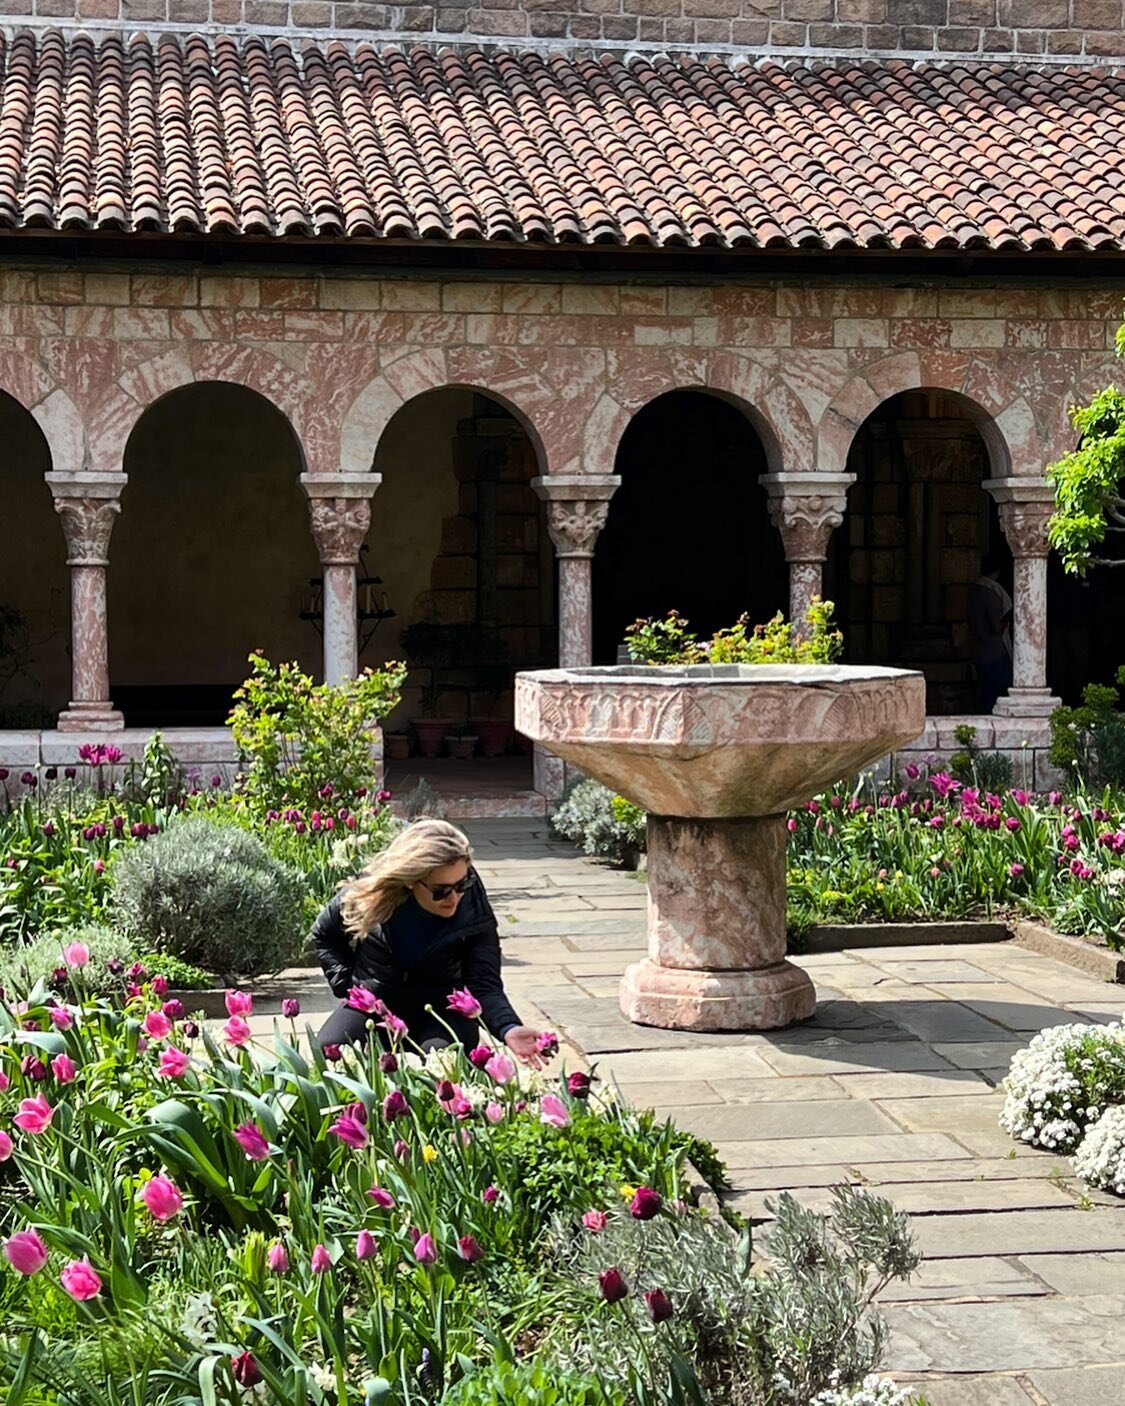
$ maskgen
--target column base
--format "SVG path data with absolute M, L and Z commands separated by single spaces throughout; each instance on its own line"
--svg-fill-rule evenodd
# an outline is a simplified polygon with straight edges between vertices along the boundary
M 807 973 L 787 961 L 759 969 L 728 971 L 663 967 L 646 958 L 628 967 L 620 984 L 620 1010 L 631 1022 L 663 1028 L 703 1032 L 771 1030 L 813 1017 L 816 1007 L 816 991 Z
M 998 699 L 993 709 L 994 716 L 1011 717 L 1048 717 L 1057 707 L 1061 706 L 1061 700 L 1052 694 L 1048 688 L 1024 688 L 1012 687 L 1007 694 Z
M 58 732 L 81 733 L 116 732 L 124 729 L 124 718 L 121 712 L 114 709 L 111 702 L 107 700 L 103 702 L 90 702 L 72 701 L 67 710 L 59 715 L 57 726 Z

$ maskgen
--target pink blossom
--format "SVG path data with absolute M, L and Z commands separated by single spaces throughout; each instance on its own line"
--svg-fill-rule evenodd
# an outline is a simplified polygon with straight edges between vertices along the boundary
M 637 1220 L 648 1220 L 654 1218 L 659 1212 L 662 1206 L 662 1199 L 658 1193 L 646 1186 L 641 1186 L 636 1191 L 630 1205 L 630 1213 Z
M 540 1100 L 540 1121 L 555 1127 L 566 1127 L 570 1121 L 570 1116 L 566 1107 L 558 1097 L 548 1093 Z
M 169 989 L 169 982 L 163 975 L 156 975 L 151 978 L 150 985 L 150 989 L 155 996 L 162 998 L 166 996 Z
M 1063 847 L 1068 851 L 1072 852 L 1080 848 L 1080 841 L 1078 836 L 1072 832 L 1069 835 L 1064 833 L 1063 842 Z
M 490 1101 L 486 1106 L 485 1111 L 485 1115 L 488 1121 L 493 1124 L 497 1124 L 503 1120 L 505 1115 L 503 1107 L 498 1103 L 494 1101 Z
M 384 1119 L 391 1122 L 397 1117 L 406 1115 L 409 1111 L 409 1106 L 405 1097 L 399 1090 L 393 1090 L 384 1098 L 382 1110 Z
M 22 1275 L 31 1276 L 39 1272 L 48 1260 L 48 1249 L 38 1232 L 34 1229 L 15 1233 L 4 1243 L 3 1252 L 5 1257 L 15 1270 Z
M 0 1162 L 4 1162 L 11 1157 L 14 1147 L 12 1140 L 8 1134 L 0 1129 Z
M 437 1258 L 437 1251 L 435 1243 L 431 1235 L 427 1233 L 420 1235 L 414 1247 L 414 1255 L 418 1262 L 426 1265 L 433 1264 Z
M 367 1260 L 375 1257 L 378 1253 L 378 1246 L 374 1236 L 369 1230 L 363 1229 L 358 1233 L 356 1245 L 356 1257 L 361 1260 Z
M 496 1203 L 500 1197 L 500 1191 L 495 1185 L 491 1184 L 482 1191 L 482 1200 L 484 1204 L 489 1205 Z
M 482 1009 L 479 1002 L 467 988 L 452 991 L 448 999 L 447 1009 L 470 1019 L 477 1019 L 481 1015 Z
M 1053 790 L 1049 792 L 1048 797 L 1049 804 L 1056 807 L 1062 799 L 1062 793 L 1058 791 Z
M 44 1096 L 40 1094 L 34 1097 L 21 1100 L 18 1112 L 13 1119 L 14 1123 L 23 1130 L 33 1135 L 43 1134 L 50 1125 L 55 1111 Z
M 79 968 L 85 967 L 90 961 L 90 950 L 86 943 L 79 941 L 75 941 L 63 947 L 63 957 L 68 966 Z
M 267 1265 L 271 1272 L 279 1275 L 287 1273 L 290 1268 L 289 1257 L 285 1246 L 281 1241 L 276 1241 L 271 1244 L 267 1253 Z
M 490 1059 L 485 1067 L 486 1071 L 498 1084 L 503 1085 L 511 1081 L 516 1076 L 516 1067 L 514 1063 L 508 1056 L 498 1053 Z
M 234 989 L 226 989 L 224 996 L 225 1005 L 229 1016 L 237 1016 L 244 1017 L 253 1013 L 253 998 L 250 994 Z
M 159 1066 L 156 1072 L 159 1077 L 177 1079 L 182 1077 L 190 1067 L 190 1060 L 186 1053 L 173 1046 L 167 1046 L 161 1053 Z
M 160 1010 L 150 1010 L 145 1015 L 142 1026 L 146 1034 L 153 1039 L 164 1039 L 172 1032 L 173 1024 L 169 1017 Z
M 222 1028 L 223 1036 L 230 1044 L 239 1047 L 248 1042 L 252 1033 L 249 1025 L 245 1019 L 237 1015 L 232 1015 Z
M 73 1082 L 76 1077 L 77 1069 L 75 1063 L 69 1055 L 64 1052 L 56 1056 L 51 1062 L 52 1073 L 58 1083 L 63 1084 Z
M 329 1131 L 353 1149 L 360 1149 L 366 1146 L 368 1141 L 368 1130 L 361 1121 L 350 1114 L 344 1114 L 330 1126 Z
M 559 1040 L 557 1034 L 552 1031 L 544 1031 L 537 1036 L 536 1045 L 537 1053 L 547 1059 L 553 1058 L 559 1051 Z
M 181 1210 L 183 1206 L 182 1194 L 174 1182 L 166 1176 L 159 1175 L 146 1180 L 141 1190 L 141 1198 L 146 1208 L 156 1221 L 163 1223 L 174 1218 Z
M 178 998 L 173 998 L 163 1002 L 161 1009 L 163 1014 L 171 1020 L 181 1019 L 185 1014 L 185 1008 L 182 1002 Z
M 409 1160 L 411 1153 L 410 1145 L 405 1141 L 401 1139 L 397 1139 L 394 1145 L 394 1154 L 396 1159 L 402 1162 Z
M 493 1058 L 495 1051 L 489 1046 L 480 1045 L 470 1051 L 468 1057 L 472 1065 L 478 1069 L 485 1069 L 489 1061 Z
M 281 1013 L 284 1018 L 292 1020 L 296 1018 L 300 1013 L 300 1004 L 298 999 L 294 998 L 284 998 L 281 1003 Z
M 938 867 L 934 866 L 929 870 L 930 877 L 935 879 L 940 877 L 941 871 Z
M 242 1148 L 249 1159 L 253 1161 L 265 1160 L 269 1155 L 269 1144 L 256 1124 L 248 1122 L 240 1125 L 233 1130 L 232 1135 Z
M 1014 879 L 1023 875 L 1025 871 L 1025 866 L 1019 863 L 1012 863 L 1008 869 L 1009 876 Z
M 1012 788 L 1009 793 L 1012 798 L 1018 805 L 1025 806 L 1029 803 L 1030 798 L 1028 792 L 1022 789 L 1016 788 Z
M 388 1032 L 392 1038 L 402 1038 L 410 1032 L 407 1022 L 388 1010 L 384 1010 L 384 1018 L 377 1023 Z
M 376 1205 L 383 1209 L 393 1209 L 397 1203 L 392 1193 L 384 1189 L 377 1186 L 373 1186 L 368 1189 L 367 1195 L 374 1201 Z
M 370 991 L 363 987 L 355 986 L 349 990 L 346 1000 L 347 1007 L 369 1014 L 382 1013 L 385 1008 L 382 1002 Z
M 463 1260 L 469 1263 L 477 1262 L 484 1258 L 484 1251 L 472 1235 L 465 1235 L 458 1238 L 458 1253 Z
M 10 1077 L 0 1069 L 0 1092 L 5 1092 L 10 1086 Z
M 101 1278 L 90 1264 L 88 1256 L 67 1265 L 60 1273 L 60 1283 L 69 1296 L 79 1302 L 90 1300 L 100 1294 L 103 1286 Z
M 915 763 L 908 763 L 904 768 L 906 776 L 912 780 L 917 780 L 920 774 L 920 769 Z
M 583 1226 L 592 1233 L 599 1233 L 604 1230 L 608 1222 L 608 1218 L 605 1212 L 600 1210 L 589 1210 L 581 1218 Z
M 789 833 L 795 833 L 798 828 L 798 823 L 795 818 L 790 817 L 786 823 L 787 829 Z
M 51 1006 L 48 1012 L 52 1024 L 57 1030 L 64 1031 L 70 1029 L 74 1023 L 74 1017 L 66 1006 Z
M 311 1256 L 311 1269 L 314 1274 L 323 1274 L 331 1271 L 332 1267 L 331 1257 L 326 1247 L 322 1244 L 316 1244 Z
M 961 788 L 961 783 L 946 772 L 938 772 L 930 777 L 930 783 L 939 796 L 944 799 Z

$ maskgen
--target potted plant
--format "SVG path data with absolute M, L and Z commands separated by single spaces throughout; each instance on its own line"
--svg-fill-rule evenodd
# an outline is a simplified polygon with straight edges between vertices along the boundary
M 410 736 L 406 730 L 384 731 L 384 756 L 387 761 L 399 761 L 408 759 L 410 754 Z
M 439 671 L 453 662 L 457 630 L 460 626 L 423 620 L 410 625 L 401 633 L 400 642 L 408 660 L 413 666 L 426 671 L 429 682 L 421 688 L 420 700 L 423 717 L 413 721 L 421 757 L 436 758 L 440 753 L 442 741 L 452 724 L 452 718 L 438 716 L 438 707 L 445 690 L 439 682 Z
M 473 757 L 479 739 L 476 731 L 468 726 L 451 728 L 446 734 L 444 739 L 449 756 L 458 760 L 469 760 Z

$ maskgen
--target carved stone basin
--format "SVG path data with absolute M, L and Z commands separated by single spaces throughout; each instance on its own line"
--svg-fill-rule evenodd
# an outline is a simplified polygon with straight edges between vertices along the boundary
M 811 1016 L 816 996 L 807 974 L 785 961 L 785 811 L 918 736 L 925 725 L 925 684 L 921 674 L 884 668 L 828 665 L 702 665 L 683 667 L 618 666 L 520 674 L 516 682 L 516 725 L 519 731 L 648 811 L 648 958 L 629 968 L 621 982 L 623 1012 L 637 1023 L 697 1030 L 774 1028 Z

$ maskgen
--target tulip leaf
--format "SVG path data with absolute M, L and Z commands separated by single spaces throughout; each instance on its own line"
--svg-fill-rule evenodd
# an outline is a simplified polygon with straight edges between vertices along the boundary
M 215 1375 L 221 1360 L 216 1355 L 205 1359 L 201 1362 L 198 1371 L 198 1379 L 201 1398 L 204 1406 L 218 1406 L 218 1402 L 215 1381 Z
M 280 1035 L 275 1022 L 274 1037 L 274 1049 L 283 1060 L 286 1066 L 296 1074 L 307 1077 L 309 1072 L 309 1065 L 298 1049 Z
M 21 1406 L 25 1399 L 28 1387 L 32 1379 L 31 1375 L 39 1348 L 39 1331 L 37 1327 L 32 1329 L 20 1363 L 14 1375 L 6 1400 L 6 1406 Z
M 253 1110 L 262 1129 L 269 1141 L 276 1142 L 278 1138 L 279 1126 L 276 1110 L 260 1097 L 243 1088 L 232 1088 L 228 1091 L 232 1097 L 242 1100 Z
M 24 1031 L 19 1033 L 18 1038 L 19 1043 L 32 1045 L 45 1051 L 53 1056 L 66 1052 L 66 1041 L 60 1033 L 53 1031 Z

